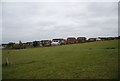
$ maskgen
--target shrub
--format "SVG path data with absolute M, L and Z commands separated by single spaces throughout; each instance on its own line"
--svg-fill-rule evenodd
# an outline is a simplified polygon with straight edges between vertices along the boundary
M 20 49 L 20 45 L 18 44 L 14 44 L 13 47 L 15 49 Z

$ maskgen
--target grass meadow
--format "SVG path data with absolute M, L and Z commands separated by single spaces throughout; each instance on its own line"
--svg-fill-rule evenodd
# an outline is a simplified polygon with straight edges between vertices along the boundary
M 101 41 L 76 44 L 64 45 L 61 46 L 45 47 L 32 48 L 16 50 L 4 50 L 2 52 L 2 75 L 3 79 L 117 79 L 118 77 L 118 40 L 111 40 L 109 41 Z M 10 65 L 9 66 L 5 66 L 6 56 L 8 56 L 9 61 Z M 9 51 L 9 54 L 7 54 L 8 52 Z

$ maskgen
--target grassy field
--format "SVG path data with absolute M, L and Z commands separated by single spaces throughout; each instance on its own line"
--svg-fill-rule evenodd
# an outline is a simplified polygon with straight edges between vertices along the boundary
M 28 48 L 30 49 L 13 50 L 3 50 L 2 62 L 3 64 L 3 76 L 2 74 L 3 79 L 114 79 L 118 78 L 118 40 L 112 40 L 110 41 L 91 42 L 88 43 L 78 44 L 67 45 L 50 47 Z M 10 65 L 6 67 L 4 64 L 5 64 L 5 58 L 7 54 L 8 51 L 10 52 L 8 56 L 9 58 Z

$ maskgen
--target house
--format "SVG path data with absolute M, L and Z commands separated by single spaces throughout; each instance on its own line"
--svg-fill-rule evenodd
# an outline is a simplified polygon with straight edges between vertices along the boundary
M 108 37 L 97 37 L 103 41 L 106 40 L 110 40 L 110 38 Z
M 100 38 L 96 38 L 96 41 L 101 41 L 101 39 Z
M 96 38 L 90 38 L 89 37 L 88 42 L 91 42 L 96 41 Z
M 78 37 L 77 39 L 77 43 L 81 43 L 86 42 L 86 37 Z
M 41 41 L 36 41 L 38 42 L 38 46 L 41 46 Z
M 6 48 L 1 45 L 0 46 L 0 49 L 3 49 Z
M 106 40 L 114 40 L 119 38 L 117 37 L 97 37 L 103 41 Z
M 76 43 L 76 38 L 74 37 L 68 37 L 67 40 L 67 44 L 71 44 Z
M 25 43 L 22 44 L 27 48 L 33 48 L 33 42 L 27 42 Z
M 33 42 L 26 42 L 26 45 L 32 46 L 33 44 Z
M 41 46 L 51 46 L 51 40 L 41 40 L 40 42 Z
M 65 39 L 52 39 L 52 41 L 51 45 L 65 45 L 66 44 Z
M 118 39 L 118 37 L 108 37 L 108 40 L 113 40 Z
M 1 47 L 3 48 L 7 48 L 8 44 L 2 44 Z

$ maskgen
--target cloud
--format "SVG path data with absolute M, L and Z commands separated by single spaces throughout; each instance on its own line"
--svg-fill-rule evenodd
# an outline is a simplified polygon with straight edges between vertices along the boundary
M 3 5 L 3 29 L 2 33 L 3 37 L 3 42 L 15 41 L 15 42 L 20 40 L 25 41 L 29 41 L 46 39 L 59 38 L 66 38 L 69 36 L 76 36 L 74 37 L 83 36 L 89 37 L 108 36 L 117 36 L 118 34 L 118 29 L 117 24 L 118 24 L 117 20 L 118 16 L 117 15 L 118 11 L 118 7 L 117 2 L 103 2 L 99 3 L 91 2 L 84 2 L 82 3 L 78 2 L 74 3 L 70 2 L 62 2 L 56 3 L 58 2 L 53 2 L 47 3 L 41 2 L 37 3 L 33 2 L 23 2 L 25 3 L 19 2 L 4 2 Z

